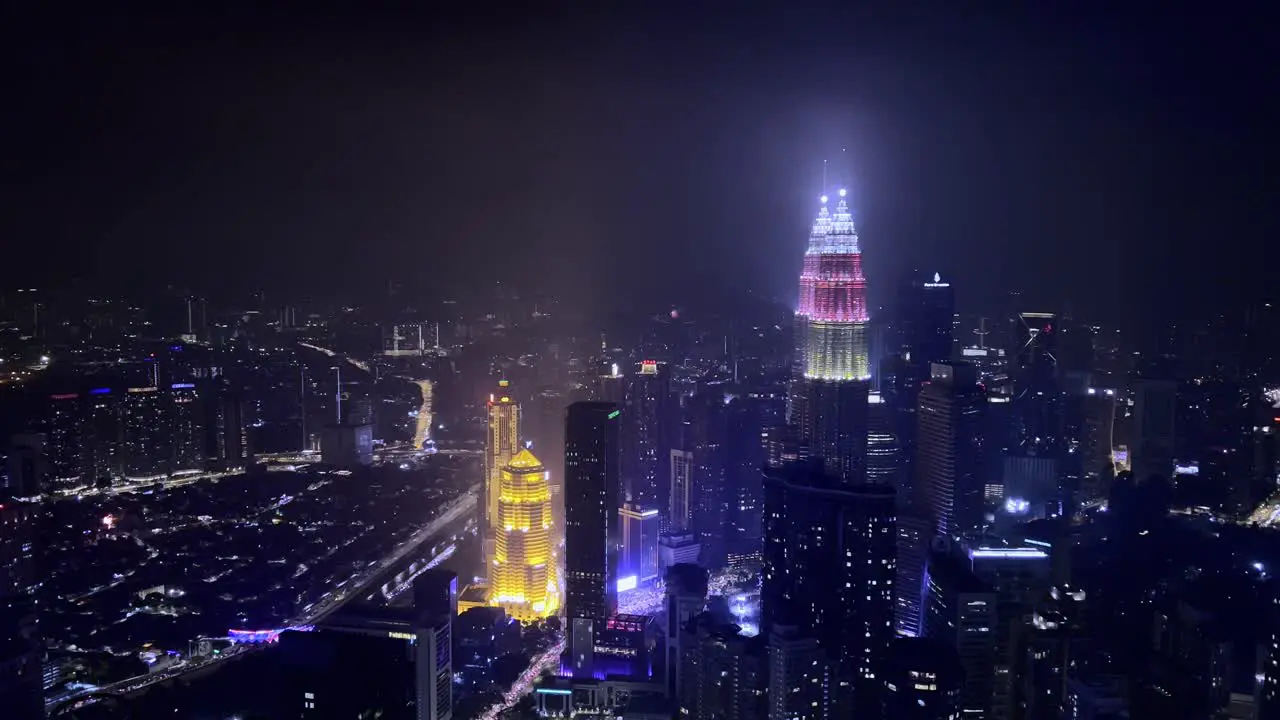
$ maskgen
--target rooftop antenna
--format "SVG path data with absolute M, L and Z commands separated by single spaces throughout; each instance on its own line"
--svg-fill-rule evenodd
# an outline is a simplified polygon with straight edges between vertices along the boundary
M 822 195 L 825 197 L 827 194 L 827 174 L 828 162 L 825 158 L 823 161 L 822 184 Z

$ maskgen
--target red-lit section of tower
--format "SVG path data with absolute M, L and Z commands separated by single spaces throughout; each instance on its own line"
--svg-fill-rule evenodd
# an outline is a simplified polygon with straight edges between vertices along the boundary
M 803 374 L 806 378 L 839 381 L 870 378 L 869 356 L 867 340 L 869 317 L 866 300 L 866 282 L 861 269 L 861 254 L 851 212 L 845 198 L 845 191 L 841 190 L 835 212 L 828 213 L 826 196 L 812 229 L 801 276 L 797 329 Z

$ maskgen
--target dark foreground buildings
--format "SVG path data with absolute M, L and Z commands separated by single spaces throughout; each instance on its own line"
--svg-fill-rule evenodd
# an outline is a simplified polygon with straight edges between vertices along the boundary
M 786 627 L 787 646 L 798 648 L 805 637 L 817 642 L 830 668 L 832 702 L 860 711 L 856 716 L 872 716 L 879 711 L 881 686 L 876 677 L 883 666 L 889 644 L 893 637 L 896 516 L 894 489 L 881 485 L 850 485 L 825 472 L 819 460 L 765 470 L 765 536 L 762 599 L 763 633 Z

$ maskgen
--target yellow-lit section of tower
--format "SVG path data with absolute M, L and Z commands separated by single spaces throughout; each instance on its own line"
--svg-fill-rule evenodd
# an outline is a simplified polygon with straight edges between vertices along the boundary
M 519 451 L 520 421 L 520 408 L 514 397 L 513 389 L 506 380 L 500 380 L 495 392 L 490 394 L 487 405 L 487 434 L 485 456 L 485 474 L 483 492 L 483 558 L 486 565 L 491 566 L 494 556 L 495 532 L 500 526 L 497 519 L 502 470 Z
M 553 615 L 559 608 L 560 590 L 557 577 L 549 475 L 539 460 L 527 449 L 521 449 L 501 471 L 495 538 L 495 551 L 491 569 L 491 591 L 490 604 L 503 607 L 510 616 L 525 622 Z

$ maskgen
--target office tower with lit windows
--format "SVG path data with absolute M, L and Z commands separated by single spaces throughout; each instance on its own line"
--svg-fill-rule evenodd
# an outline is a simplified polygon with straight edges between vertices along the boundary
M 923 611 L 922 606 L 928 550 L 935 536 L 933 521 L 915 506 L 902 507 L 901 502 L 897 519 L 897 554 L 895 584 L 895 627 L 900 634 L 914 637 L 921 633 Z
M 556 540 L 552 514 L 549 473 L 528 449 L 521 449 L 500 472 L 498 511 L 494 528 L 495 552 L 490 570 L 491 604 L 501 606 L 512 618 L 528 622 L 554 614 L 559 608 L 560 587 L 557 576 L 557 560 L 554 554 Z
M 617 510 L 620 505 L 619 430 L 620 409 L 614 403 L 578 402 L 569 406 L 566 414 L 564 486 L 566 502 L 564 612 L 568 625 L 570 666 L 576 677 L 592 673 L 595 627 L 615 613 L 617 605 L 618 549 L 621 541 Z
M 730 475 L 728 409 L 725 403 L 723 391 L 716 386 L 703 391 L 688 400 L 687 410 L 688 418 L 685 441 L 691 452 L 693 460 L 692 491 L 694 505 L 692 527 L 701 545 L 701 563 L 712 570 L 724 567 L 727 557 L 732 495 Z
M 672 393 L 670 371 L 668 364 L 646 359 L 640 364 L 638 372 L 628 378 L 625 404 L 622 419 L 623 446 L 622 451 L 624 495 L 628 501 L 647 506 L 665 509 L 669 505 L 670 489 L 670 467 L 667 459 L 674 444 L 673 437 L 678 421 L 676 396 Z
M 920 390 L 918 410 L 918 449 L 916 490 L 921 499 L 920 508 L 933 523 L 938 534 L 953 535 L 971 530 L 980 524 L 984 507 L 982 470 L 985 458 L 985 426 L 986 392 L 977 382 L 976 370 L 966 363 L 933 363 L 930 382 Z
M 749 394 L 733 396 L 726 407 L 728 431 L 726 449 L 729 512 L 725 546 L 727 563 L 731 566 L 753 565 L 759 561 L 762 539 L 762 520 L 763 492 L 761 468 L 767 463 L 763 437 L 765 423 L 775 418 L 767 401 Z
M 894 409 L 885 402 L 880 393 L 869 395 L 867 443 L 867 456 L 866 479 L 869 484 L 883 484 L 897 487 L 902 469 L 901 450 L 894 428 Z
M 881 685 L 876 679 L 894 634 L 894 589 L 896 550 L 896 511 L 893 487 L 878 485 L 850 485 L 824 471 L 818 460 L 765 469 L 765 493 L 762 610 L 763 629 L 795 625 L 803 635 L 817 640 L 833 660 L 840 693 L 857 710 L 870 716 L 879 712 Z
M 456 573 L 440 569 L 433 569 L 425 572 L 415 580 L 413 587 L 415 620 L 413 624 L 414 644 L 417 648 L 415 668 L 416 702 L 416 720 L 451 720 L 454 703 L 453 623 L 458 614 L 457 607 L 458 585 Z
M 680 449 L 672 449 L 670 455 L 670 467 L 671 489 L 668 523 L 671 532 L 680 533 L 689 531 L 692 526 L 692 489 L 694 458 L 692 452 Z
M 659 578 L 658 540 L 659 536 L 659 511 L 655 508 L 649 508 L 633 503 L 624 503 L 618 512 L 622 542 L 619 554 L 618 582 L 617 589 L 621 592 L 651 583 Z
M 487 404 L 487 428 L 481 522 L 484 533 L 483 544 L 483 556 L 487 574 L 493 560 L 495 549 L 498 508 L 502 478 L 502 470 L 520 449 L 520 408 L 508 380 L 500 380 L 495 391 L 490 394 Z

